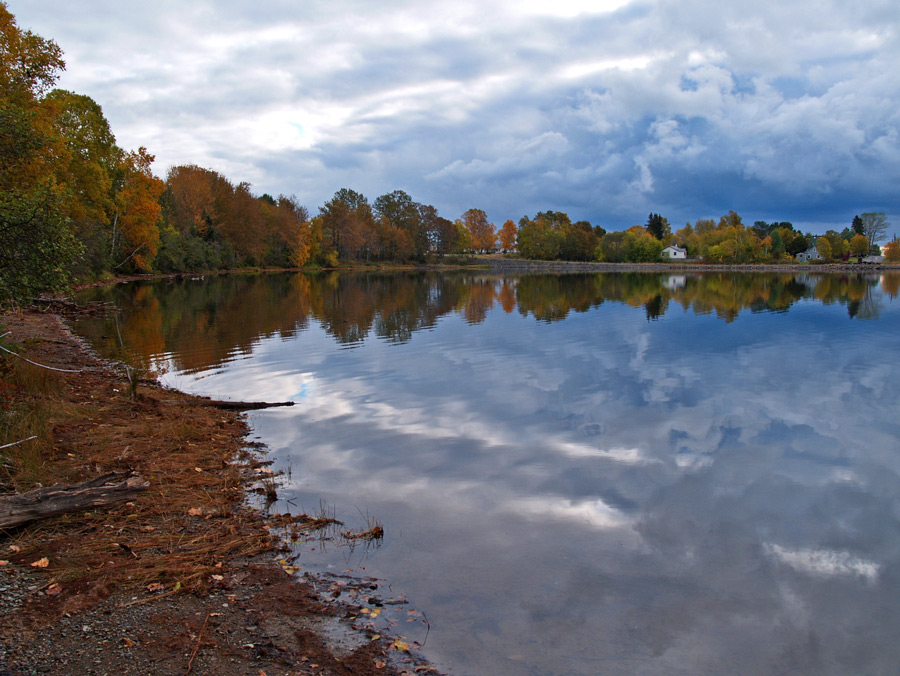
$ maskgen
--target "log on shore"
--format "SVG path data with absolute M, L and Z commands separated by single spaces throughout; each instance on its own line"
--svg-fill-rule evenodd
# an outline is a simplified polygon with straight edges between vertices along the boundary
M 147 489 L 150 484 L 139 475 L 128 473 L 109 473 L 78 484 L 43 487 L 25 493 L 0 496 L 0 529 L 12 529 L 36 520 L 96 507 L 107 506 L 132 499 L 140 492 Z

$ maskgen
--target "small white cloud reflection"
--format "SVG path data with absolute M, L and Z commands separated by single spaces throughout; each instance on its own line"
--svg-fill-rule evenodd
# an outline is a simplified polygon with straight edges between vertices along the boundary
M 504 503 L 504 509 L 512 513 L 532 519 L 566 521 L 601 530 L 630 527 L 634 519 L 599 499 L 581 501 L 555 497 L 534 497 L 509 500 Z
M 765 544 L 764 548 L 767 554 L 782 563 L 800 572 L 818 576 L 830 577 L 835 576 L 860 576 L 870 583 L 877 581 L 880 568 L 879 564 L 856 557 L 848 552 L 823 549 L 791 549 L 782 547 L 776 544 Z

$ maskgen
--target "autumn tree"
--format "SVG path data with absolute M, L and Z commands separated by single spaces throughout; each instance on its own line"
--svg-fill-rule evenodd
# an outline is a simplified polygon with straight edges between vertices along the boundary
M 885 244 L 882 248 L 882 252 L 885 257 L 885 260 L 892 263 L 900 263 L 900 243 L 898 240 L 894 239 Z
M 831 242 L 826 237 L 822 236 L 816 240 L 816 248 L 820 256 L 827 261 L 831 260 L 833 253 Z
M 509 251 L 515 248 L 517 233 L 517 229 L 515 223 L 511 220 L 507 220 L 503 224 L 498 234 L 500 250 Z
M 867 237 L 863 234 L 854 234 L 850 241 L 850 254 L 856 256 L 864 256 L 867 254 L 869 247 L 869 243 Z
M 44 289 L 64 285 L 69 279 L 72 263 L 81 251 L 65 211 L 65 191 L 55 178 L 56 162 L 62 151 L 58 134 L 54 128 L 52 110 L 44 98 L 65 66 L 60 48 L 54 42 L 20 29 L 5 3 L 0 2 L 0 168 L 0 304 L 26 298 Z
M 116 144 L 114 136 L 100 106 L 89 97 L 58 89 L 50 92 L 45 100 L 53 117 L 55 130 L 60 139 L 55 178 L 64 194 L 64 210 L 71 220 L 79 239 L 85 246 L 86 262 L 95 274 L 111 266 L 114 249 L 115 193 L 122 188 L 124 153 Z
M 165 189 L 164 182 L 153 175 L 151 165 L 155 157 L 142 147 L 136 151 L 126 154 L 122 164 L 122 187 L 116 197 L 117 224 L 122 233 L 124 246 L 128 256 L 114 267 L 119 267 L 129 260 L 137 271 L 149 271 L 158 249 L 161 208 L 159 199 Z
M 599 238 L 595 233 L 589 222 L 585 221 L 580 221 L 561 229 L 562 239 L 560 250 L 560 256 L 563 260 L 582 261 L 588 261 L 594 259 L 594 254 L 599 242 Z
M 361 253 L 365 255 L 364 245 L 369 241 L 368 233 L 375 230 L 375 219 L 370 204 L 365 196 L 351 189 L 343 188 L 336 192 L 333 198 L 320 209 L 323 228 L 323 252 L 327 255 L 329 250 L 334 252 L 338 258 L 354 259 Z
M 497 235 L 496 236 L 494 225 L 488 221 L 485 212 L 479 209 L 469 209 L 463 214 L 462 219 L 469 233 L 473 248 L 486 253 L 493 251 L 496 245 Z
M 427 254 L 429 247 L 429 238 L 428 233 L 422 222 L 420 209 L 421 205 L 414 201 L 411 196 L 402 190 L 395 191 L 380 196 L 373 202 L 373 209 L 376 217 L 386 222 L 387 227 L 401 231 L 411 250 L 411 256 L 421 260 Z

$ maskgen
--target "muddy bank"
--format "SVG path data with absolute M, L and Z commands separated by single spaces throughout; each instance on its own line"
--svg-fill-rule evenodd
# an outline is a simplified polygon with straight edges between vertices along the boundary
M 113 471 L 135 472 L 149 482 L 149 488 L 125 504 L 73 512 L 0 534 L 0 674 L 221 674 L 225 676 L 300 674 L 381 674 L 426 673 L 431 670 L 411 655 L 405 642 L 378 636 L 367 620 L 381 604 L 377 581 L 347 581 L 339 594 L 317 579 L 297 580 L 283 538 L 302 538 L 313 525 L 300 514 L 271 519 L 246 505 L 247 492 L 271 483 L 263 451 L 246 447 L 247 426 L 239 412 L 217 408 L 205 400 L 128 377 L 125 370 L 97 359 L 66 327 L 56 314 L 31 311 L 0 316 L 6 343 L 16 345 L 34 362 L 73 372 L 52 371 L 2 362 L 3 404 L 12 407 L 31 395 L 22 385 L 23 375 L 42 379 L 40 396 L 49 410 L 45 436 L 22 445 L 3 464 L 2 490 L 26 490 L 40 484 L 74 483 Z

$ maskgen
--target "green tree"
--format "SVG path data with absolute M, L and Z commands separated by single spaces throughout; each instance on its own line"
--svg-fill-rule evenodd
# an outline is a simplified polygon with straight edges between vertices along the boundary
M 625 233 L 620 231 L 607 232 L 600 240 L 599 248 L 602 253 L 602 260 L 610 262 L 620 262 L 624 259 L 626 251 L 625 240 Z
M 661 241 L 671 234 L 671 229 L 667 220 L 657 213 L 650 213 L 646 227 L 647 230 L 652 236 Z
M 785 248 L 783 239 L 779 228 L 776 228 L 771 231 L 770 237 L 771 241 L 771 254 L 773 258 L 778 259 L 785 253 Z
M 634 226 L 625 232 L 625 250 L 624 259 L 629 262 L 654 262 L 659 260 L 663 247 L 662 243 L 650 234 L 643 228 L 639 226 Z
M 810 248 L 808 239 L 801 232 L 796 232 L 790 242 L 785 240 L 786 251 L 793 256 L 803 252 Z

